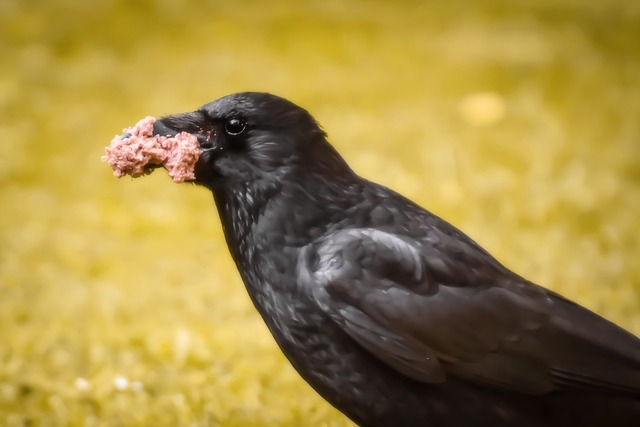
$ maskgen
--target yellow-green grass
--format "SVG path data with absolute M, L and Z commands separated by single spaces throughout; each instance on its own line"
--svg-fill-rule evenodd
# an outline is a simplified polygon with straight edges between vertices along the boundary
M 205 189 L 173 183 L 162 170 L 145 179 L 116 179 L 99 159 L 112 136 L 144 116 L 191 110 L 210 100 L 240 90 L 272 91 L 309 108 L 324 126 L 332 141 L 360 174 L 397 189 L 463 229 L 516 272 L 572 298 L 638 334 L 640 330 L 640 5 L 639 1 L 509 0 L 428 2 L 424 1 L 153 1 L 63 0 L 47 2 L 4 0 L 0 3 L 0 364 L 0 426 L 347 426 L 352 424 L 315 394 L 286 362 L 251 305 L 226 249 L 212 198 Z

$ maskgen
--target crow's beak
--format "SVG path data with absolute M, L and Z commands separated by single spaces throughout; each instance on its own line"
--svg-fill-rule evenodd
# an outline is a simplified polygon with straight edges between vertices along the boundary
M 203 133 L 202 125 L 204 118 L 202 112 L 192 112 L 173 115 L 163 117 L 155 121 L 153 127 L 153 135 L 159 136 L 172 137 L 177 135 L 182 132 L 187 132 L 197 137 L 201 147 L 205 144 L 206 137 Z M 155 164 L 147 164 L 145 167 L 145 173 L 150 173 L 155 169 L 162 166 Z M 126 134 L 122 138 L 126 138 L 130 135 Z
M 201 156 L 196 164 L 195 171 L 197 179 L 207 175 L 207 160 L 211 157 L 213 133 L 211 126 L 206 126 L 207 121 L 203 112 L 197 111 L 193 112 L 179 114 L 162 117 L 154 122 L 153 131 L 153 135 L 172 137 L 182 132 L 186 132 L 195 136 L 199 143 L 201 151 Z
M 203 127 L 205 120 L 203 113 L 198 111 L 179 114 L 162 117 L 154 123 L 153 134 L 161 136 L 174 136 L 181 132 L 186 132 L 197 136 L 199 134 L 203 132 Z
M 181 130 L 177 130 L 168 126 L 165 122 L 163 118 L 155 122 L 153 126 L 153 134 L 160 136 L 174 136 L 181 132 Z
M 192 112 L 166 116 L 156 121 L 153 128 L 153 134 L 160 136 L 174 136 L 182 132 L 186 132 L 196 136 L 202 149 L 210 147 L 211 131 L 205 130 L 205 118 L 203 113 L 199 111 Z

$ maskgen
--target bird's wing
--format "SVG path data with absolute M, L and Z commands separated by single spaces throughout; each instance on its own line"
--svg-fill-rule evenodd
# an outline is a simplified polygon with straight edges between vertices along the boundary
M 429 383 L 443 382 L 450 373 L 477 383 L 534 394 L 539 394 L 566 387 L 611 389 L 640 394 L 640 340 L 591 312 L 508 272 L 495 261 L 487 262 L 488 255 L 469 240 L 451 239 L 451 254 L 441 242 L 438 254 L 432 253 L 414 241 L 378 230 L 362 228 L 338 231 L 302 249 L 298 260 L 299 284 L 308 288 L 318 305 L 350 336 L 370 353 L 396 370 L 416 380 Z

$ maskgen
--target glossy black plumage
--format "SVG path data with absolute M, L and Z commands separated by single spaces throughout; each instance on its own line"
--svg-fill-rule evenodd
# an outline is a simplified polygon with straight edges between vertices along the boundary
M 212 190 L 231 253 L 252 300 L 284 353 L 301 375 L 327 400 L 361 426 L 631 426 L 640 421 L 640 339 L 593 313 L 509 271 L 462 232 L 392 190 L 358 177 L 326 140 L 326 136 L 307 111 L 279 97 L 263 93 L 240 93 L 219 99 L 194 112 L 162 118 L 156 130 L 160 133 L 186 131 L 196 134 L 204 150 L 196 168 L 196 182 Z

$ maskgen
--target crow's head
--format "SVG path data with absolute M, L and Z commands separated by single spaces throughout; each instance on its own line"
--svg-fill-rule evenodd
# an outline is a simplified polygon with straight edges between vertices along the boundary
M 184 131 L 194 134 L 200 142 L 202 153 L 195 170 L 196 182 L 213 190 L 269 182 L 278 182 L 295 170 L 305 172 L 320 168 L 329 168 L 328 172 L 338 173 L 347 166 L 326 140 L 326 136 L 312 116 L 304 109 L 284 99 L 267 93 L 245 92 L 230 95 L 209 103 L 193 112 L 163 117 L 155 123 L 154 134 L 169 135 Z

